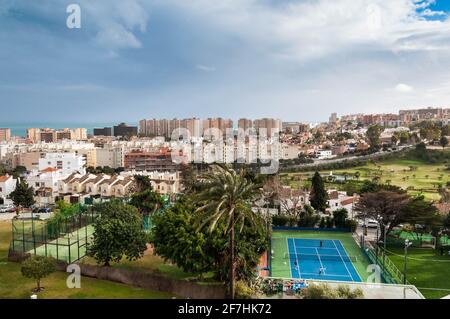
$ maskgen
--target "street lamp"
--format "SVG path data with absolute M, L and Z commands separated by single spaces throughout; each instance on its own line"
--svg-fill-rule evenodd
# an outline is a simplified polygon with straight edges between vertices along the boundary
M 377 215 L 377 219 L 376 217 L 377 223 L 377 228 L 375 244 L 376 244 L 376 264 L 378 265 L 379 246 L 379 233 L 380 219 L 380 215 Z
M 403 284 L 406 285 L 407 265 L 407 255 L 408 249 L 412 244 L 412 242 L 407 239 L 405 241 L 404 264 L 404 269 Z
M 380 226 L 383 225 L 383 240 L 379 240 L 378 242 L 381 243 L 383 243 L 383 268 L 385 265 L 387 240 L 387 230 L 389 226 L 389 223 L 384 223 L 383 221 L 383 217 L 379 215 L 378 216 L 378 222 Z

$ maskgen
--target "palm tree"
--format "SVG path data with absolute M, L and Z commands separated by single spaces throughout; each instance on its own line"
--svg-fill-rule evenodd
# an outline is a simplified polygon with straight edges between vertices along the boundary
M 242 230 L 246 221 L 256 224 L 259 221 L 256 215 L 251 209 L 251 204 L 253 200 L 257 199 L 261 188 L 244 177 L 244 171 L 237 172 L 224 166 L 218 165 L 214 165 L 209 173 L 203 176 L 201 190 L 193 196 L 195 203 L 200 206 L 196 211 L 199 215 L 200 224 L 199 229 L 209 224 L 209 231 L 211 232 L 218 227 L 221 222 L 225 223 L 225 231 L 229 236 L 230 267 L 229 288 L 230 297 L 234 299 L 235 293 L 234 285 L 235 283 L 235 268 L 236 264 L 235 251 L 235 228 L 238 227 L 240 233 Z

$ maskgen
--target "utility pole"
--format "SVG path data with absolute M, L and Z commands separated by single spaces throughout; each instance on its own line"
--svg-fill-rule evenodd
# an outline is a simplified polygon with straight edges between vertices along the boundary
M 413 244 L 407 238 L 405 241 L 404 264 L 404 269 L 403 280 L 403 284 L 406 285 L 407 279 L 407 258 L 408 248 Z

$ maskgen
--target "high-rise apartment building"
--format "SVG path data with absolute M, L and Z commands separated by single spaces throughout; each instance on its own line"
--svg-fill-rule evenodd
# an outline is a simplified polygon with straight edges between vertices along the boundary
M 93 131 L 93 135 L 96 136 L 112 136 L 112 128 L 110 127 L 106 127 L 102 128 L 94 128 Z
M 253 128 L 253 121 L 250 119 L 249 119 L 242 118 L 238 120 L 238 129 L 242 129 L 245 133 L 248 130 Z
M 203 120 L 203 132 L 204 132 L 209 129 L 219 129 L 225 136 L 227 129 L 233 129 L 233 122 L 231 119 L 215 118 L 209 118 Z
M 11 137 L 11 130 L 8 128 L 0 128 L 0 142 L 10 141 Z
M 180 119 L 144 119 L 139 122 L 139 131 L 141 135 L 148 136 L 158 136 L 171 137 L 173 131 L 180 128 L 189 130 L 192 137 L 200 137 L 202 134 L 202 122 L 199 118 Z
M 124 123 L 121 123 L 116 126 L 114 126 L 114 136 L 119 137 L 128 137 L 137 136 L 138 132 L 138 128 L 135 126 L 130 126 Z
M 32 142 L 36 143 L 41 142 L 50 143 L 65 140 L 87 140 L 87 132 L 86 128 L 78 128 L 72 129 L 66 128 L 57 130 L 49 128 L 27 128 L 27 138 L 31 140 Z
M 267 131 L 267 135 L 270 136 L 274 134 L 275 133 L 279 133 L 282 129 L 282 123 L 280 119 L 266 118 L 262 118 L 264 119 L 259 119 L 255 120 L 253 125 L 256 131 L 259 133 L 261 129 L 266 129 Z
M 332 113 L 329 119 L 329 124 L 335 124 L 337 121 L 338 120 L 337 113 Z

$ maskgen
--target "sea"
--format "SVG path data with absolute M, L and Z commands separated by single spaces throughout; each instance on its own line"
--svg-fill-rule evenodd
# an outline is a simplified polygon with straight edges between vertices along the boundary
M 93 128 L 113 127 L 119 123 L 103 122 L 83 122 L 85 123 L 79 122 L 30 122 L 17 123 L 9 122 L 0 122 L 0 128 L 11 128 L 11 136 L 15 136 L 26 137 L 28 128 L 49 128 L 56 129 L 71 128 L 69 129 L 78 128 L 86 128 L 88 134 L 93 134 Z M 136 125 L 136 123 L 126 123 L 132 125 Z

